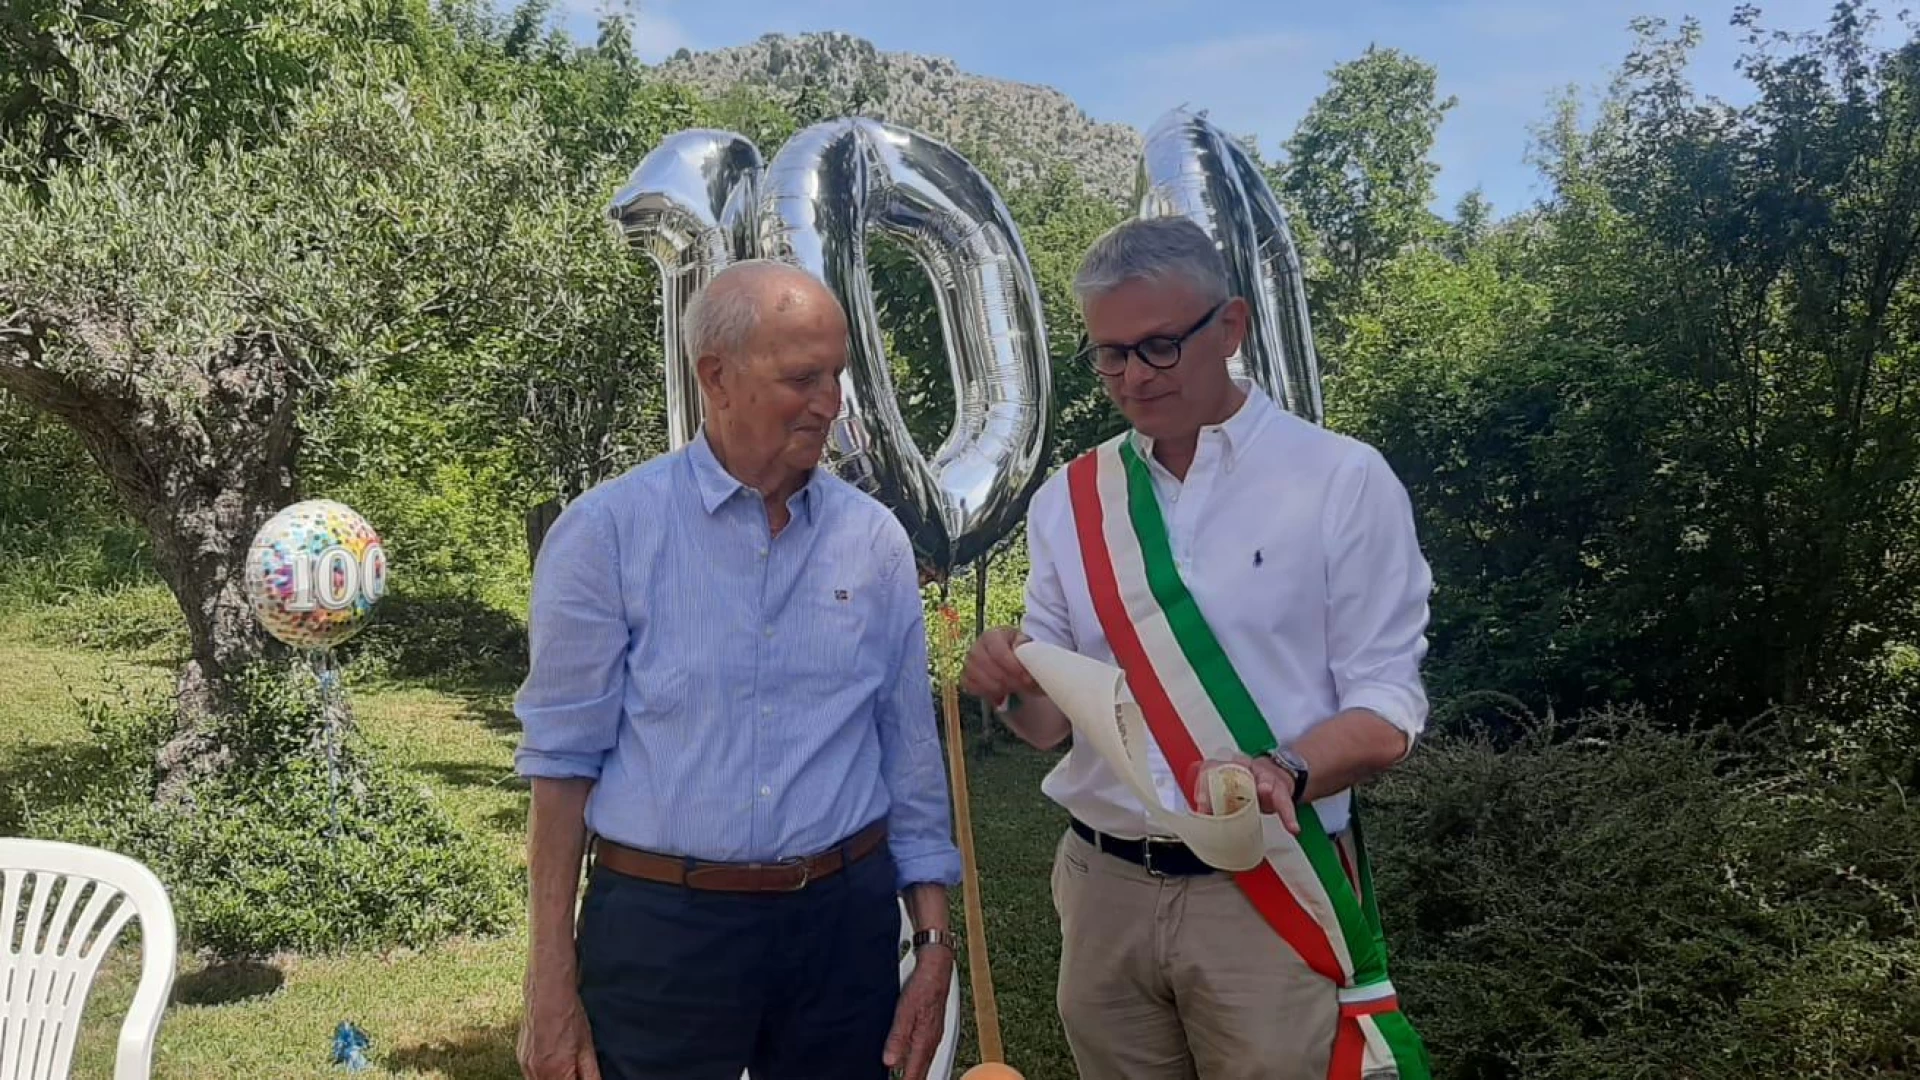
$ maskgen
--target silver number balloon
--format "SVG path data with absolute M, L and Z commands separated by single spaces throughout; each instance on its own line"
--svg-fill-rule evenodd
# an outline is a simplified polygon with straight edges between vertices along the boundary
M 1147 132 L 1141 157 L 1136 189 L 1139 217 L 1187 216 L 1210 232 L 1226 257 L 1232 288 L 1252 307 L 1249 330 L 1240 352 L 1229 361 L 1234 374 L 1251 379 L 1290 411 L 1317 424 L 1323 421 L 1320 382 L 1301 266 L 1286 214 L 1255 163 L 1242 147 L 1199 114 L 1176 108 L 1162 116 Z
M 858 128 L 848 121 L 829 121 L 798 131 L 775 155 L 768 167 L 759 213 L 758 248 L 766 256 L 796 264 L 826 283 L 847 311 L 850 359 L 843 377 L 842 407 L 829 439 L 825 460 L 837 474 L 886 504 L 906 528 L 922 565 L 943 569 L 951 564 L 951 541 L 930 471 L 907 436 L 881 353 L 881 336 L 864 255 L 871 162 Z
M 907 530 L 923 567 L 943 576 L 988 552 L 1020 520 L 1043 472 L 1051 407 L 1051 378 L 1040 295 L 1010 213 L 986 179 L 954 150 L 909 130 L 865 118 L 819 123 L 796 134 L 765 166 L 750 141 L 727 131 L 693 130 L 671 135 L 643 159 L 609 209 L 631 247 L 649 256 L 661 271 L 670 446 L 684 446 L 703 418 L 692 362 L 678 341 L 679 316 L 696 290 L 731 261 L 763 256 L 794 263 L 826 283 L 847 311 L 851 337 L 842 408 L 826 453 L 826 466 L 889 506 Z M 866 257 L 869 229 L 900 240 L 932 282 L 957 403 L 955 420 L 930 464 L 915 446 L 897 404 Z
M 951 148 L 910 130 L 866 118 L 827 121 L 797 133 L 769 164 L 761 200 L 760 248 L 765 255 L 792 261 L 825 281 L 847 306 L 852 332 L 848 387 L 831 455 L 834 469 L 893 507 L 913 536 L 924 562 L 943 572 L 970 563 L 993 547 L 1020 519 L 1041 473 L 1049 428 L 1051 380 L 1040 296 L 1012 216 L 984 176 Z M 896 402 L 865 256 L 870 228 L 900 241 L 932 283 L 957 400 L 954 423 L 929 464 L 912 441 Z
M 679 319 L 691 298 L 704 283 L 730 263 L 752 257 L 756 194 L 763 161 L 757 147 L 740 135 L 720 130 L 692 129 L 669 135 L 636 167 L 608 210 L 632 248 L 652 259 L 660 273 L 664 337 L 666 407 L 670 447 L 678 447 L 690 440 L 704 416 L 692 358 L 684 355 Z

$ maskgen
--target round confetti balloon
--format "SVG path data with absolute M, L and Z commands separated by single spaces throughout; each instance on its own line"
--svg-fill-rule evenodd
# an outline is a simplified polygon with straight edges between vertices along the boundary
M 282 510 L 258 530 L 248 554 L 245 581 L 251 606 L 269 633 L 286 644 L 304 650 L 323 650 L 343 643 L 364 628 L 386 587 L 387 561 L 379 537 L 362 516 L 341 503 L 319 499 L 300 502 Z

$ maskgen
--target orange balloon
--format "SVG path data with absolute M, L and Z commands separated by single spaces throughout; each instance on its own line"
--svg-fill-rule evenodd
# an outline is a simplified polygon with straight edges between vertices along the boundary
M 1006 1064 L 989 1062 L 972 1067 L 962 1074 L 961 1080 L 1024 1080 L 1023 1074 Z

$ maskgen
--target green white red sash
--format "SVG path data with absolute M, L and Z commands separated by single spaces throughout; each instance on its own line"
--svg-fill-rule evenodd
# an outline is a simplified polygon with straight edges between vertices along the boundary
M 1072 512 L 1093 604 L 1113 653 L 1162 753 L 1192 805 L 1196 763 L 1234 748 L 1255 757 L 1276 746 L 1270 729 L 1177 571 L 1148 468 L 1128 435 L 1121 435 L 1073 461 L 1067 468 Z M 1298 808 L 1299 836 L 1293 836 L 1271 815 L 1263 819 L 1268 856 L 1261 865 L 1234 877 L 1257 911 L 1311 967 L 1334 983 L 1341 1006 L 1328 1080 L 1429 1080 L 1430 1068 L 1422 1041 L 1401 1012 L 1388 976 L 1384 938 L 1356 810 L 1351 828 L 1335 843 L 1309 804 Z

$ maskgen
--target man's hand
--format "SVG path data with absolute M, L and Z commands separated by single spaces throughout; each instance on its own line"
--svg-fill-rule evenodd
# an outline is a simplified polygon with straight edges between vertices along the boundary
M 1011 694 L 1040 694 L 1040 687 L 1015 654 L 1015 648 L 1031 639 L 1011 627 L 1001 627 L 988 630 L 978 637 L 970 649 L 961 674 L 961 687 L 968 693 L 998 706 Z
M 577 992 L 556 987 L 537 991 L 529 987 L 517 1051 L 524 1080 L 601 1080 L 587 1018 Z
M 925 1080 L 934 1054 L 944 1034 L 944 1014 L 952 975 L 953 955 L 945 946 L 929 945 L 918 950 L 913 971 L 901 992 L 893 1026 L 885 1043 L 884 1064 L 890 1069 L 902 1069 L 903 1080 Z
M 1242 765 L 1253 773 L 1260 812 L 1277 815 L 1290 834 L 1299 835 L 1299 826 L 1293 799 L 1293 779 L 1291 774 L 1266 757 L 1252 758 L 1237 753 L 1224 761 Z M 1224 763 L 1220 758 L 1198 762 L 1189 778 L 1189 787 L 1194 791 L 1196 809 L 1200 814 L 1213 814 L 1210 788 L 1202 779 L 1209 768 Z

